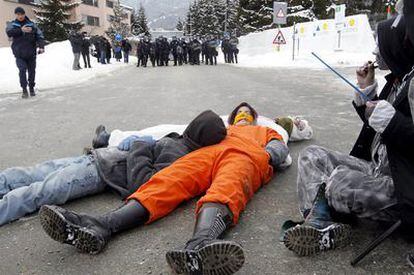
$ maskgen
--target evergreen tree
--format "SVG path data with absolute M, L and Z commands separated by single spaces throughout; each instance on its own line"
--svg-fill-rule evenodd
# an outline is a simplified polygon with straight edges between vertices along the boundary
M 261 31 L 273 27 L 273 0 L 240 0 L 239 3 L 238 13 L 237 17 L 241 25 L 242 31 L 243 33 L 247 33 L 257 31 Z
M 106 32 L 107 36 L 113 41 L 115 40 L 115 35 L 119 34 L 124 38 L 128 36 L 130 34 L 130 30 L 128 24 L 124 23 L 125 13 L 121 6 L 119 2 L 115 2 L 113 9 L 114 14 L 112 18 L 111 16 L 110 26 Z
M 82 27 L 82 22 L 70 22 L 69 19 L 71 15 L 70 11 L 79 5 L 79 2 L 73 2 L 70 0 L 41 0 L 40 2 L 34 10 L 39 27 L 41 28 L 44 34 L 46 40 L 53 42 L 66 40 L 70 31 L 79 31 Z
M 193 35 L 206 35 L 210 34 L 219 35 L 223 34 L 227 22 L 228 31 L 237 32 L 239 28 L 237 14 L 238 0 L 199 0 L 193 2 L 190 6 L 185 23 L 185 33 Z
M 132 22 L 132 27 L 131 25 L 132 32 L 134 35 L 138 35 L 143 34 L 147 35 L 151 34 L 149 32 L 148 21 L 147 19 L 145 10 L 142 4 L 141 4 L 138 12 L 134 17 L 134 22 Z
M 184 25 L 182 21 L 181 22 L 181 18 L 178 18 L 178 23 L 177 21 L 176 29 L 179 31 L 183 31 L 184 29 Z

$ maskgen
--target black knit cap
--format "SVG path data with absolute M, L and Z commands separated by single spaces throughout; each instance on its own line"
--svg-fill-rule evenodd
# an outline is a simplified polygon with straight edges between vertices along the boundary
M 14 13 L 17 14 L 25 14 L 25 10 L 21 7 L 16 7 Z

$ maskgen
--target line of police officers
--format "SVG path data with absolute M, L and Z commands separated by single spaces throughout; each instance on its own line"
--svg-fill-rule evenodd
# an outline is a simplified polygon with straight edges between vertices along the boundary
M 149 60 L 153 67 L 158 66 L 168 66 L 171 54 L 174 66 L 180 66 L 184 64 L 197 65 L 204 63 L 207 65 L 217 65 L 217 59 L 218 53 L 217 49 L 220 45 L 224 55 L 225 63 L 231 63 L 238 62 L 237 55 L 239 51 L 237 47 L 239 41 L 238 41 L 237 37 L 224 37 L 222 41 L 213 35 L 209 35 L 201 39 L 195 38 L 186 39 L 185 37 L 180 39 L 174 36 L 170 43 L 166 37 L 161 36 L 152 41 L 146 36 L 141 38 L 139 42 L 138 42 L 136 54 L 138 59 L 137 67 L 141 66 L 146 67 Z

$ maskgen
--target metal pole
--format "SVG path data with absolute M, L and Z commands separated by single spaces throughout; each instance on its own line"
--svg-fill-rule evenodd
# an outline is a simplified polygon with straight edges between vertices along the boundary
M 359 94 L 360 94 L 362 98 L 363 98 L 367 101 L 371 101 L 370 100 L 358 87 L 353 84 L 347 79 L 334 69 L 328 64 L 324 61 L 316 54 L 314 52 L 310 53 L 314 56 L 327 67 L 334 73 L 348 84 Z
M 296 34 L 296 24 L 294 21 L 293 30 L 293 40 L 292 55 L 292 59 L 294 62 L 295 58 L 295 50 Z
M 341 32 L 342 31 L 338 30 L 338 50 L 342 49 L 341 48 Z

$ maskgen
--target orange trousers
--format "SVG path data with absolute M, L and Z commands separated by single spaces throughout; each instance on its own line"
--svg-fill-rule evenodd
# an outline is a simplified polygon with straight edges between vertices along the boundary
M 150 212 L 148 224 L 167 215 L 183 202 L 206 193 L 197 203 L 197 212 L 204 203 L 219 203 L 228 206 L 233 215 L 233 224 L 237 223 L 241 212 L 245 209 L 247 203 L 262 184 L 269 182 L 273 174 L 273 170 L 269 163 L 269 156 L 261 145 L 247 141 L 242 135 L 237 135 L 237 129 L 234 131 L 228 130 L 228 135 L 224 141 L 217 145 L 206 147 L 193 152 L 181 158 L 171 165 L 156 174 L 127 199 L 136 199 Z M 282 139 L 275 131 L 269 135 L 262 135 L 265 140 L 258 143 L 265 144 L 273 138 Z M 263 132 L 263 128 L 258 130 Z

